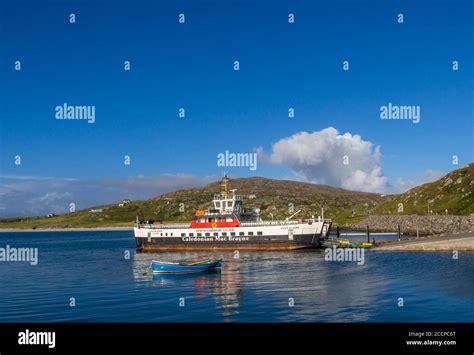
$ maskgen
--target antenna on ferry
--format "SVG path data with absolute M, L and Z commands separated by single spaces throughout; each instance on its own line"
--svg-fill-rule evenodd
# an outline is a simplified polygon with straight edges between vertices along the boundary
M 225 198 L 223 199 L 227 199 L 228 195 L 228 187 L 227 182 L 228 184 L 229 179 L 226 173 L 225 173 L 221 183 L 222 190 L 221 195 Z

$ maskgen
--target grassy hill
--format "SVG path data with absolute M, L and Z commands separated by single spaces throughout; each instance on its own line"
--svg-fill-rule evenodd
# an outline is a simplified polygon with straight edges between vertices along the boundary
M 230 180 L 230 188 L 237 188 L 237 193 L 243 197 L 245 207 L 257 207 L 261 209 L 262 218 L 270 220 L 271 218 L 280 219 L 287 217 L 292 214 L 291 207 L 295 211 L 302 209 L 298 217 L 303 218 L 321 214 L 321 206 L 325 209 L 325 217 L 332 218 L 342 223 L 347 222 L 355 222 L 363 218 L 369 211 L 374 209 L 383 199 L 378 194 L 355 192 L 323 185 L 281 180 L 275 180 L 257 177 Z M 220 182 L 215 182 L 201 188 L 184 189 L 142 201 L 133 201 L 121 207 L 117 204 L 91 207 L 87 209 L 49 218 L 43 217 L 0 220 L 0 228 L 64 228 L 87 227 L 122 226 L 132 226 L 137 215 L 143 218 L 164 221 L 189 221 L 194 215 L 196 209 L 204 209 L 209 207 L 214 194 L 220 192 Z M 103 212 L 91 212 L 90 209 L 103 209 Z
M 387 196 L 384 203 L 378 205 L 375 209 L 375 214 L 415 214 L 424 215 L 428 214 L 428 209 L 434 214 L 444 214 L 447 209 L 449 215 L 468 215 L 474 213 L 474 182 L 473 178 L 474 168 L 474 163 L 456 170 L 436 181 L 418 186 L 402 194 L 398 195 Z M 398 208 L 401 202 L 404 210 L 399 212 Z
M 378 194 L 355 192 L 323 185 L 283 180 L 275 180 L 258 177 L 235 179 L 230 181 L 230 188 L 237 188 L 237 193 L 243 197 L 245 207 L 259 207 L 264 220 L 278 219 L 282 219 L 292 214 L 291 209 L 295 212 L 301 208 L 298 218 L 307 218 L 313 215 L 320 215 L 322 206 L 326 217 L 340 224 L 354 224 L 364 219 L 369 215 L 392 215 L 428 214 L 428 203 L 433 214 L 444 214 L 447 208 L 448 214 L 467 215 L 474 213 L 473 175 L 474 163 L 452 172 L 437 181 L 421 185 L 399 195 L 391 195 L 382 197 Z M 85 227 L 132 226 L 137 215 L 142 218 L 168 222 L 188 222 L 194 215 L 196 209 L 205 209 L 210 206 L 213 195 L 220 191 L 220 182 L 214 182 L 202 188 L 185 189 L 141 201 L 134 201 L 119 207 L 119 203 L 94 207 L 49 218 L 43 217 L 21 218 L 0 220 L 0 228 L 66 228 Z M 403 211 L 398 212 L 399 203 L 403 203 Z M 91 212 L 91 209 L 102 209 L 102 212 Z

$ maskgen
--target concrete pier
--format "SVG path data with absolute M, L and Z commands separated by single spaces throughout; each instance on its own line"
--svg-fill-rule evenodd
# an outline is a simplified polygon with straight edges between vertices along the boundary
M 454 234 L 448 234 L 436 236 L 417 238 L 409 240 L 383 242 L 377 245 L 373 250 L 396 251 L 454 251 L 452 250 L 461 251 L 474 251 L 474 231 L 468 232 Z

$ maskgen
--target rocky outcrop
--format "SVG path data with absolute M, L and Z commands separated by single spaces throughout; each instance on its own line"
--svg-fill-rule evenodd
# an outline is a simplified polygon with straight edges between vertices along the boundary
M 448 233 L 451 234 L 474 231 L 474 215 L 466 216 L 438 215 L 427 215 L 423 216 L 413 215 L 373 215 L 358 223 L 342 225 L 340 227 L 347 230 L 366 230 L 367 224 L 372 232 L 396 232 L 399 224 L 402 233 L 416 235 L 418 226 L 419 235 L 436 235 Z

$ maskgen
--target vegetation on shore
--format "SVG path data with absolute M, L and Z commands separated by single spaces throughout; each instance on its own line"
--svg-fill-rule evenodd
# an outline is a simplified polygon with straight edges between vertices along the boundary
M 469 165 L 454 171 L 437 181 L 419 186 L 399 195 L 382 196 L 378 194 L 350 191 L 323 185 L 283 180 L 275 180 L 258 177 L 235 179 L 231 180 L 231 188 L 237 189 L 237 193 L 244 198 L 246 207 L 252 207 L 261 209 L 261 216 L 264 220 L 283 219 L 297 211 L 302 210 L 295 218 L 307 218 L 320 215 L 323 207 L 325 218 L 330 218 L 339 225 L 354 225 L 362 223 L 367 217 L 375 214 L 393 216 L 418 214 L 427 216 L 429 203 L 431 214 L 444 214 L 467 215 L 474 213 L 473 182 L 472 176 L 474 164 Z M 187 222 L 193 218 L 196 209 L 207 209 L 214 194 L 220 192 L 220 182 L 214 182 L 204 187 L 180 190 L 149 199 L 93 207 L 52 217 L 9 218 L 0 220 L 0 228 L 38 229 L 57 228 L 129 227 L 134 223 L 136 216 L 145 219 L 168 222 Z M 404 207 L 400 210 L 400 202 Z
M 473 163 L 452 172 L 438 180 L 415 187 L 402 194 L 387 196 L 383 203 L 374 210 L 374 214 L 392 214 L 411 215 L 416 214 L 420 215 L 435 214 L 462 215 L 469 215 L 474 213 L 474 163 Z
M 398 231 L 398 226 L 403 234 L 426 236 L 427 235 L 434 235 L 448 233 L 457 233 L 474 231 L 474 215 L 466 216 L 440 215 L 372 215 L 362 221 L 344 225 L 343 229 L 348 230 L 365 231 L 367 226 L 370 226 L 370 231 L 377 232 Z

